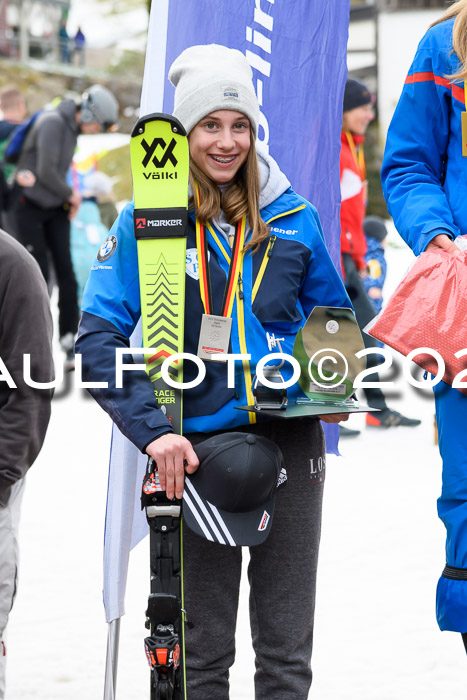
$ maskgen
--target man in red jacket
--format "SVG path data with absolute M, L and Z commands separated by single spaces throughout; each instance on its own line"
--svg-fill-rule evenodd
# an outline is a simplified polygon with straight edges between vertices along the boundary
M 340 174 L 341 190 L 341 245 L 342 269 L 346 288 L 352 302 L 360 330 L 376 315 L 376 311 L 367 294 L 361 280 L 367 275 L 367 264 L 364 259 L 367 249 L 367 243 L 363 227 L 367 202 L 367 184 L 363 145 L 367 127 L 374 118 L 374 113 L 371 94 L 366 86 L 358 80 L 348 79 L 345 86 L 343 112 L 343 124 L 341 136 Z M 380 409 L 379 413 L 367 414 L 366 423 L 371 427 L 417 426 L 421 420 L 408 418 L 387 407 L 384 395 L 379 388 L 369 388 L 364 390 L 366 399 L 369 406 Z M 365 348 L 378 347 L 378 341 L 363 332 Z M 379 363 L 378 355 L 372 354 L 367 357 L 367 366 L 376 367 Z M 340 425 L 341 436 L 358 433 Z M 367 381 L 378 381 L 378 375 L 374 372 Z

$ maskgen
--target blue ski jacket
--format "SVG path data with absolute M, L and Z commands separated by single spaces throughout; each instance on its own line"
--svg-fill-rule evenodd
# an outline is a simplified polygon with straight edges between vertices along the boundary
M 466 161 L 462 154 L 461 113 L 466 110 L 463 82 L 452 82 L 445 76 L 454 74 L 461 66 L 452 48 L 452 31 L 454 20 L 449 20 L 431 28 L 422 39 L 409 72 L 389 129 L 382 169 L 383 192 L 397 229 L 416 254 L 421 253 L 435 236 L 442 233 L 454 238 L 467 232 Z
M 383 188 L 388 206 L 399 232 L 416 254 L 420 254 L 437 234 L 444 233 L 453 239 L 467 233 L 467 158 L 463 156 L 461 115 L 465 110 L 464 83 L 450 81 L 446 76 L 458 71 L 460 63 L 452 47 L 453 19 L 432 27 L 421 41 L 389 129 L 382 171 Z M 443 461 L 443 488 L 438 503 L 438 513 L 447 528 L 446 567 L 438 582 L 436 607 L 438 624 L 442 630 L 465 632 L 467 628 L 467 443 L 464 429 L 467 421 L 467 399 L 460 392 L 441 381 L 434 389 L 440 451 Z
M 234 407 L 253 403 L 251 390 L 256 362 L 269 353 L 266 330 L 285 340 L 281 344 L 283 352 L 291 355 L 296 334 L 316 304 L 352 308 L 341 279 L 329 256 L 316 209 L 289 188 L 261 211 L 263 219 L 270 226 L 270 236 L 254 254 L 250 250 L 244 255 L 240 287 L 237 291 L 232 313 L 231 353 L 251 353 L 251 362 L 235 362 L 235 388 L 228 389 L 227 370 L 224 363 L 206 363 L 207 374 L 201 385 L 184 391 L 183 410 L 183 433 L 223 430 L 246 424 L 255 417 Z M 137 252 L 133 228 L 133 202 L 123 210 L 110 232 L 107 248 L 114 251 L 103 263 L 94 262 L 83 298 L 83 311 L 76 351 L 82 355 L 82 377 L 89 382 L 108 382 L 108 388 L 90 389 L 91 393 L 112 418 L 122 432 L 143 452 L 151 441 L 172 429 L 162 410 L 158 408 L 151 383 L 144 370 L 124 373 L 123 388 L 115 388 L 115 347 L 129 347 L 129 339 L 141 315 Z M 190 217 L 187 245 L 185 324 L 184 351 L 196 355 L 203 308 L 200 295 L 194 218 Z M 229 268 L 230 248 L 223 234 L 210 225 L 207 232 L 214 314 L 219 314 Z M 197 376 L 197 369 L 192 361 L 184 364 L 184 381 L 189 382 Z M 290 378 L 293 369 L 287 362 L 281 371 L 285 379 Z M 290 398 L 303 393 L 296 384 L 287 390 Z

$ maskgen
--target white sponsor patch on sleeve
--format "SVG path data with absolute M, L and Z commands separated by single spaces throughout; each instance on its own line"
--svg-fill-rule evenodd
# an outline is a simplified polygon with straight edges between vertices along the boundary
M 197 252 L 197 248 L 191 248 L 186 250 L 186 274 L 195 280 L 199 280 L 199 266 Z M 211 253 L 208 251 L 208 260 L 210 260 Z
M 199 280 L 199 266 L 198 261 L 197 252 L 196 248 L 192 248 L 186 250 L 186 274 L 195 280 Z
M 106 239 L 102 244 L 97 254 L 97 259 L 100 263 L 104 262 L 110 258 L 115 252 L 117 247 L 117 239 L 115 235 L 109 235 Z

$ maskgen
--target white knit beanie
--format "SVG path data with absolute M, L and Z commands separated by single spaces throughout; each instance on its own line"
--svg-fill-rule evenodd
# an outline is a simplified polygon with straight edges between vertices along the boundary
M 244 55 L 238 50 L 215 44 L 191 46 L 183 51 L 175 60 L 169 70 L 168 76 L 175 88 L 175 94 L 173 115 L 180 121 L 188 134 L 203 117 L 217 110 L 231 110 L 240 112 L 248 117 L 256 136 L 258 130 L 259 108 L 252 81 L 252 70 Z

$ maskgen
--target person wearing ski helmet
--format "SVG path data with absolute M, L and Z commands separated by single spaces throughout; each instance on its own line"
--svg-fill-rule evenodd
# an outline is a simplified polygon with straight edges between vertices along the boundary
M 86 134 L 94 134 L 102 132 L 114 132 L 118 127 L 118 103 L 112 92 L 103 86 L 96 84 L 83 93 L 81 103 L 77 112 L 77 120 L 80 126 L 81 133 Z
M 200 385 L 184 392 L 184 436 L 177 435 L 155 399 L 152 385 L 144 371 L 130 371 L 125 390 L 115 387 L 115 347 L 126 347 L 141 314 L 136 243 L 133 227 L 133 203 L 125 207 L 114 224 L 102 264 L 94 264 L 85 290 L 76 352 L 81 353 L 85 381 L 107 381 L 109 387 L 90 391 L 128 439 L 156 461 L 161 485 L 168 497 L 182 497 L 185 476 L 223 511 L 235 509 L 237 516 L 261 504 L 230 503 L 228 484 L 218 501 L 208 487 L 210 465 L 200 456 L 206 441 L 221 433 L 247 432 L 239 450 L 255 444 L 255 438 L 269 440 L 283 455 L 273 457 L 272 478 L 284 460 L 288 483 L 275 494 L 274 518 L 268 538 L 250 549 L 251 624 L 256 661 L 256 697 L 280 700 L 285 697 L 306 700 L 310 687 L 316 574 L 325 468 L 325 447 L 321 425 L 317 416 L 284 421 L 235 409 L 252 403 L 252 380 L 257 362 L 269 352 L 266 331 L 281 336 L 282 352 L 292 355 L 294 338 L 315 306 L 352 307 L 344 286 L 328 254 L 316 208 L 293 191 L 288 180 L 272 157 L 256 141 L 260 113 L 249 64 L 242 52 L 215 44 L 189 47 L 173 62 L 168 75 L 175 87 L 174 115 L 188 132 L 190 156 L 190 204 L 187 242 L 184 351 L 196 356 L 204 307 L 200 290 L 200 265 L 209 266 L 214 314 L 220 315 L 231 259 L 239 255 L 240 272 L 232 306 L 229 352 L 250 354 L 250 361 L 237 362 L 235 388 L 228 387 L 225 363 L 206 362 L 206 378 Z M 186 629 L 186 666 L 187 696 L 192 700 L 226 700 L 229 696 L 229 670 L 235 658 L 235 629 L 241 571 L 242 548 L 210 542 L 184 527 L 184 604 L 194 628 Z M 195 229 L 206 237 L 208 256 L 201 255 Z M 290 399 L 302 394 L 297 384 L 288 389 Z M 189 381 L 193 363 L 185 363 L 184 380 Z M 283 367 L 284 379 L 291 377 L 291 367 Z M 341 415 L 325 417 L 328 422 L 339 422 Z M 254 485 L 255 474 L 248 475 Z
M 81 200 L 81 195 L 68 184 L 67 176 L 76 147 L 79 134 L 94 134 L 115 129 L 118 117 L 118 103 L 113 94 L 102 85 L 92 85 L 82 96 L 78 104 L 73 99 L 63 99 L 55 108 L 42 110 L 27 133 L 17 163 L 17 172 L 31 171 L 36 178 L 31 187 L 19 188 L 14 197 L 13 211 L 17 237 L 38 262 L 44 277 L 48 282 L 50 274 L 49 257 L 53 262 L 58 286 L 59 330 L 60 343 L 71 369 L 73 365 L 73 346 L 79 318 L 76 281 L 72 265 L 70 246 L 70 219 L 77 213 Z
M 457 256 L 461 254 L 456 242 L 457 237 L 467 235 L 467 149 L 466 93 L 467 65 L 467 0 L 458 0 L 427 31 L 420 43 L 407 77 L 388 132 L 382 168 L 383 191 L 397 230 L 417 256 L 425 251 L 439 251 L 446 255 Z M 436 614 L 440 629 L 461 633 L 467 653 L 467 396 L 441 380 L 434 388 L 440 454 L 442 458 L 442 488 L 438 503 L 438 514 L 447 528 L 446 565 L 438 582 L 436 598 Z M 465 334 L 465 319 L 460 316 L 459 323 Z

